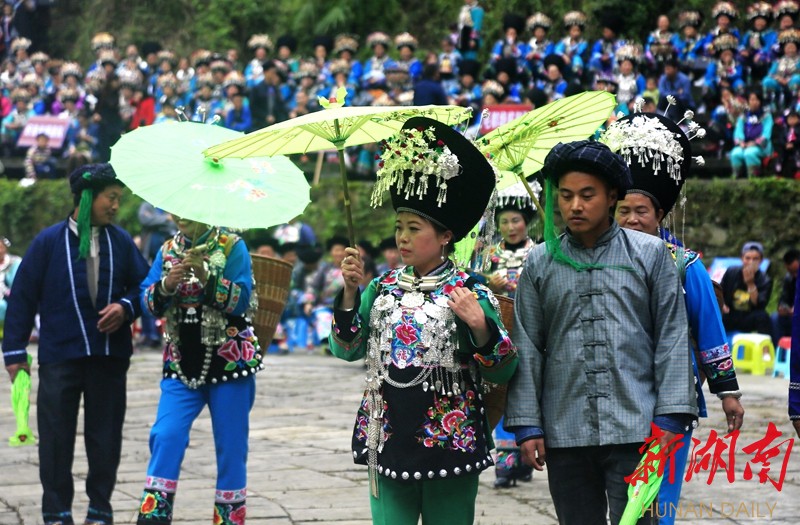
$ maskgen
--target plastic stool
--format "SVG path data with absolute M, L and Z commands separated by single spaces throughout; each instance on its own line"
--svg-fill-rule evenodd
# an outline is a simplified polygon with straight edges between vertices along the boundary
M 755 333 L 743 333 L 734 335 L 732 353 L 736 370 L 744 372 L 749 372 L 755 375 L 764 375 L 768 368 L 772 368 L 775 360 L 775 349 L 770 335 Z
M 773 372 L 773 377 L 778 377 L 779 375 L 787 379 L 790 377 L 790 373 L 791 337 L 782 337 L 779 341 L 775 356 L 775 360 Z

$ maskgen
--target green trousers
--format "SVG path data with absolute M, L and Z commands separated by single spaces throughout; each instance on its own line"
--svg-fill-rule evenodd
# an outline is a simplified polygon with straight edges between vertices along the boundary
M 477 473 L 448 479 L 443 479 L 403 482 L 387 478 L 382 476 L 378 478 L 378 498 L 370 496 L 373 525 L 417 525 L 421 514 L 423 525 L 471 525 L 474 520 L 475 506 L 479 477 Z

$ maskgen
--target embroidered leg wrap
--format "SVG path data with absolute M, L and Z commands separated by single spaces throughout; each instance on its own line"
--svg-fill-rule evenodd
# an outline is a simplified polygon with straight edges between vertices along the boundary
M 514 458 L 509 450 L 504 449 L 502 450 L 498 449 L 495 464 L 495 473 L 497 478 L 510 478 L 512 473 Z
M 168 480 L 160 478 L 148 477 L 141 501 L 137 523 L 137 525 L 170 525 L 172 521 L 173 505 L 177 484 L 177 480 Z
M 214 515 L 212 523 L 216 525 L 244 525 L 246 513 L 246 489 L 241 489 L 237 490 L 217 490 L 216 495 L 214 509 Z

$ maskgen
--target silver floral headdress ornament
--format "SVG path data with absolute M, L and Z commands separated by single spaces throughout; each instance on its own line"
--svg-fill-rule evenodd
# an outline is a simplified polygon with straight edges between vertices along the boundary
M 376 158 L 379 162 L 377 181 L 372 192 L 371 205 L 376 207 L 382 204 L 385 191 L 390 193 L 393 206 L 397 212 L 412 212 L 453 233 L 455 243 L 471 241 L 473 247 L 477 241 L 488 246 L 494 233 L 494 220 L 493 213 L 498 173 L 496 169 L 470 139 L 461 132 L 435 120 L 423 117 L 412 117 L 396 135 L 380 143 L 382 151 Z M 462 256 L 466 251 L 457 246 L 456 262 L 460 265 L 468 263 Z
M 701 156 L 691 157 L 691 140 L 705 137 L 705 130 L 692 120 L 695 114 L 689 110 L 685 111 L 681 120 L 675 123 L 666 116 L 670 108 L 676 101 L 673 96 L 667 96 L 668 104 L 663 115 L 651 113 L 640 113 L 644 100 L 639 98 L 635 104 L 633 114 L 615 121 L 599 140 L 621 155 L 630 168 L 633 178 L 633 186 L 628 192 L 643 194 L 651 198 L 658 209 L 663 210 L 666 222 L 674 227 L 675 217 L 673 209 L 677 202 L 683 210 L 686 202 L 683 185 L 688 175 L 691 162 L 701 166 L 705 163 Z M 686 213 L 682 213 L 681 237 Z
M 533 212 L 538 209 L 521 181 L 499 190 L 497 196 L 497 203 L 500 207 L 504 206 L 529 207 Z M 542 191 L 542 187 L 538 180 L 533 180 L 530 184 L 535 196 L 538 200 Z
M 524 218 L 526 225 L 526 231 L 530 232 L 533 225 L 533 220 L 539 207 L 539 200 L 542 190 L 540 182 L 534 178 L 531 180 L 525 180 L 528 184 L 528 188 L 520 181 L 498 190 L 495 209 L 495 216 L 499 217 L 503 212 L 510 211 L 515 211 L 520 213 Z M 529 187 L 533 196 L 528 191 Z
M 621 155 L 630 167 L 637 165 L 643 167 L 649 164 L 655 175 L 664 169 L 677 186 L 681 184 L 685 150 L 674 130 L 670 130 L 657 115 L 641 113 L 645 100 L 639 97 L 634 104 L 634 113 L 625 119 L 620 113 L 618 120 L 611 124 L 599 140 L 604 143 L 613 151 Z M 707 132 L 691 119 L 695 117 L 693 111 L 687 110 L 680 121 L 675 124 L 679 126 L 684 125 L 686 138 L 690 140 L 704 137 Z M 671 106 L 678 103 L 673 95 L 667 96 L 668 105 L 663 114 L 667 115 Z M 699 165 L 705 164 L 703 158 L 699 156 L 692 159 Z
M 441 139 L 436 139 L 434 127 L 422 129 L 407 128 L 400 131 L 397 135 L 381 142 L 382 153 L 379 157 L 379 169 L 377 173 L 377 182 L 374 187 L 371 198 L 371 206 L 376 207 L 382 205 L 384 193 L 393 186 L 402 191 L 407 200 L 414 196 L 421 200 L 427 193 L 432 181 L 438 189 L 437 203 L 440 208 L 447 199 L 447 182 L 460 174 L 462 169 L 457 157 Z M 430 142 L 435 142 L 436 146 L 431 149 Z

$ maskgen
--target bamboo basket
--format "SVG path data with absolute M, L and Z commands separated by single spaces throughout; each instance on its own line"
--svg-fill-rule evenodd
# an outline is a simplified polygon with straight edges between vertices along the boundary
M 253 274 L 255 281 L 255 289 L 258 300 L 258 307 L 253 317 L 253 323 L 256 335 L 262 348 L 268 347 L 271 342 L 287 301 L 291 283 L 292 265 L 282 260 L 253 254 L 251 255 Z
M 495 295 L 495 297 L 498 301 L 500 308 L 501 319 L 510 337 L 512 336 L 514 316 L 514 300 L 505 296 Z
M 490 390 L 484 394 L 483 399 L 488 421 L 492 429 L 496 427 L 503 415 L 505 409 L 507 394 L 507 384 L 500 385 L 492 384 Z M 506 296 L 494 295 L 499 302 L 501 319 L 510 337 L 512 336 L 514 313 L 514 301 Z

